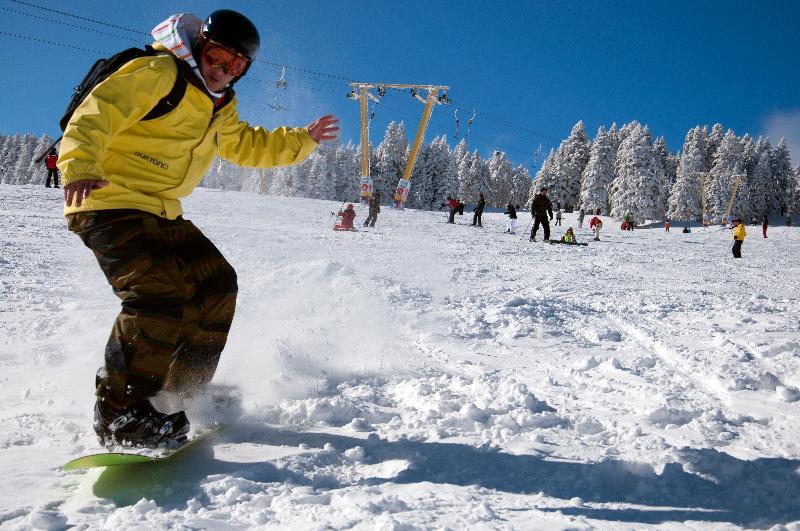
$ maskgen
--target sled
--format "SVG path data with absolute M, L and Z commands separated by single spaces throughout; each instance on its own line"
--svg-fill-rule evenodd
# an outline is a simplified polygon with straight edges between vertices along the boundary
M 549 240 L 549 243 L 552 244 L 574 245 L 581 246 L 588 246 L 588 243 L 580 242 L 565 242 L 558 240 Z

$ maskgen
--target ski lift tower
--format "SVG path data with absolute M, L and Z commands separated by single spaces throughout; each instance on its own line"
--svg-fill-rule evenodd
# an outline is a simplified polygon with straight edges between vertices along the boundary
M 434 105 L 438 104 L 451 103 L 445 92 L 450 87 L 437 85 L 397 84 L 387 84 L 354 82 L 350 84 L 355 89 L 347 96 L 359 101 L 361 113 L 361 172 L 360 191 L 363 202 L 368 202 L 372 194 L 373 186 L 369 165 L 369 131 L 368 100 L 381 101 L 370 93 L 370 89 L 377 88 L 380 95 L 384 94 L 386 89 L 410 89 L 413 97 L 426 105 L 425 106 L 403 175 L 399 182 L 394 196 L 395 208 L 402 209 L 410 190 L 410 181 L 413 168 L 427 128 Z M 427 91 L 427 97 L 420 96 L 418 91 Z

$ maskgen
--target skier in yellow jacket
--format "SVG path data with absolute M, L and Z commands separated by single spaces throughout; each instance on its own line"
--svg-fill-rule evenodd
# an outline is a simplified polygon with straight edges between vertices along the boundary
M 105 365 L 97 372 L 94 429 L 102 443 L 155 447 L 170 441 L 184 441 L 190 425 L 184 412 L 159 412 L 149 399 L 163 389 L 190 398 L 213 378 L 233 318 L 238 287 L 236 273 L 216 247 L 190 221 L 183 219 L 180 199 L 192 193 L 217 155 L 239 165 L 262 168 L 300 163 L 322 142 L 336 137 L 339 129 L 334 115 L 323 116 L 304 128 L 281 127 L 271 132 L 239 120 L 233 84 L 246 74 L 261 45 L 257 30 L 250 20 L 235 11 L 219 10 L 202 20 L 189 14 L 174 15 L 153 30 L 156 49 L 170 53 L 133 59 L 96 86 L 76 109 L 65 130 L 58 165 L 62 173 L 67 224 L 92 251 L 122 305 L 105 349 Z M 141 120 L 172 89 L 181 74 L 187 81 L 185 94 L 172 111 L 156 119 Z
M 734 242 L 732 250 L 733 256 L 736 258 L 741 258 L 741 250 L 746 234 L 745 226 L 743 221 L 739 220 L 737 225 L 733 232 Z

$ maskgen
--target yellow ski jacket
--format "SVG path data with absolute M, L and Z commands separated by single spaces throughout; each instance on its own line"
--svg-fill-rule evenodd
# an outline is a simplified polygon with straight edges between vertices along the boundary
M 741 240 L 743 241 L 745 239 L 746 233 L 745 227 L 742 223 L 734 229 L 733 234 L 735 240 Z
M 190 194 L 199 183 L 217 155 L 237 165 L 260 168 L 296 164 L 305 159 L 317 146 L 306 128 L 278 128 L 271 132 L 239 120 L 236 96 L 214 113 L 214 103 L 205 91 L 189 81 L 184 97 L 175 109 L 163 116 L 152 120 L 140 121 L 172 88 L 179 72 L 174 58 L 168 54 L 132 60 L 95 87 L 74 113 L 64 133 L 58 163 L 64 186 L 80 179 L 106 180 L 110 185 L 92 191 L 81 207 L 65 205 L 64 214 L 86 211 L 113 209 L 138 209 L 172 220 L 182 214 L 180 199 Z

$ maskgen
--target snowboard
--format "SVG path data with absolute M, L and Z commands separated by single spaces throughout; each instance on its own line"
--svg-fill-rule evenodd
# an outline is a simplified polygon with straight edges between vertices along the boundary
M 63 466 L 63 471 L 69 471 L 101 467 L 136 464 L 153 463 L 165 460 L 187 449 L 223 429 L 223 425 L 219 424 L 197 433 L 184 443 L 174 448 L 154 449 L 132 449 L 116 452 L 110 452 L 86 455 L 77 458 L 70 461 Z
M 563 242 L 559 240 L 550 240 L 549 243 L 552 244 L 574 245 L 584 246 L 588 246 L 588 243 L 578 242 Z
M 353 232 L 357 232 L 360 230 L 353 228 L 340 228 L 334 227 L 333 230 L 336 231 L 344 231 Z

